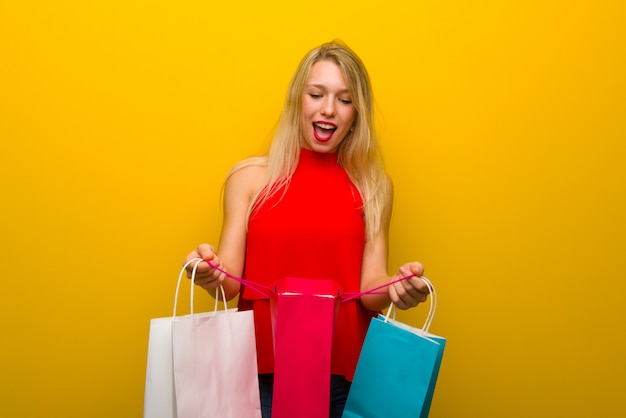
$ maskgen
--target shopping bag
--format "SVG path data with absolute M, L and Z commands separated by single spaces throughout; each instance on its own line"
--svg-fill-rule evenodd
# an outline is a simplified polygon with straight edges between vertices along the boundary
M 154 318 L 150 320 L 150 325 L 144 394 L 144 418 L 177 418 L 175 393 L 174 388 L 173 358 L 172 341 L 172 323 L 176 315 L 176 309 L 181 281 L 186 269 L 191 263 L 195 262 L 197 267 L 198 260 L 191 260 L 181 268 L 178 278 L 174 302 L 173 317 Z
M 423 328 L 414 328 L 388 317 L 393 308 L 391 306 L 386 316 L 380 315 L 372 320 L 367 332 L 343 414 L 344 418 L 428 417 L 434 391 L 447 339 L 428 333 L 436 308 L 436 293 L 429 280 L 423 277 L 430 290 L 430 308 Z
M 270 300 L 273 330 L 275 362 L 274 371 L 274 382 L 272 406 L 272 418 L 329 418 L 330 396 L 331 353 L 334 323 L 339 307 L 341 290 L 336 282 L 329 280 L 286 278 L 275 283 L 275 291 Z
M 172 349 L 171 328 L 172 318 L 157 318 L 151 319 L 150 325 L 144 397 L 144 418 L 177 418 L 175 401 L 172 358 Z
M 233 418 L 261 418 L 253 318 L 252 311 L 239 312 L 235 309 L 226 309 L 224 291 L 220 287 L 225 309 L 218 311 L 219 293 L 216 293 L 216 304 L 213 312 L 193 313 L 193 281 L 197 264 L 203 260 L 196 259 L 192 275 L 190 300 L 191 315 L 175 316 L 181 279 L 187 265 L 183 267 L 179 276 L 174 305 L 174 315 L 170 318 L 160 318 L 150 322 L 157 324 L 154 344 L 149 345 L 148 366 L 150 381 L 146 376 L 146 392 L 144 404 L 144 417 L 192 418 L 218 417 Z M 154 347 L 152 357 L 150 351 Z

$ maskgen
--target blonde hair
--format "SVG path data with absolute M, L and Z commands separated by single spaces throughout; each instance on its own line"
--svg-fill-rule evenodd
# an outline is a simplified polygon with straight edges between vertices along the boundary
M 341 142 L 338 149 L 338 162 L 344 169 L 362 196 L 367 240 L 372 239 L 380 229 L 382 215 L 389 197 L 390 192 L 374 127 L 373 98 L 371 85 L 366 68 L 358 56 L 344 43 L 335 39 L 310 51 L 301 61 L 289 85 L 284 106 L 267 156 L 249 158 L 236 165 L 229 174 L 251 165 L 266 165 L 268 169 L 268 177 L 266 183 L 253 197 L 249 210 L 249 215 L 280 189 L 288 185 L 298 163 L 300 150 L 303 145 L 301 119 L 303 93 L 313 65 L 320 61 L 327 60 L 336 63 L 340 68 L 346 81 L 356 113 L 353 129 Z

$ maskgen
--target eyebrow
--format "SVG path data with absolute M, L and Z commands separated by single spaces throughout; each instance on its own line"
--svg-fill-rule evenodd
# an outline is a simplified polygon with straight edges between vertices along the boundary
M 327 90 L 327 88 L 325 85 L 321 84 L 308 84 L 307 87 L 312 88 L 310 87 L 322 89 L 323 90 Z M 341 94 L 345 93 L 349 93 L 349 89 L 346 88 L 339 91 L 337 92 Z

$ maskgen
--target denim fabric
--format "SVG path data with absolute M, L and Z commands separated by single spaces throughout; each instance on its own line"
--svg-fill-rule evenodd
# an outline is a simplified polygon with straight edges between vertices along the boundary
M 331 375 L 330 402 L 330 418 L 341 418 L 351 384 L 344 376 L 336 375 Z M 264 418 L 271 418 L 272 398 L 274 374 L 259 374 L 259 381 L 262 416 Z
M 259 374 L 259 380 L 260 398 L 261 404 L 262 418 L 271 418 L 272 399 L 274 374 Z

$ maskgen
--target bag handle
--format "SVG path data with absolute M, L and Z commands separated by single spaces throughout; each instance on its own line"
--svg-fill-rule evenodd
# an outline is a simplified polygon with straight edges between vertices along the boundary
M 229 273 L 207 260 L 200 260 L 206 262 L 209 266 L 218 271 L 224 274 L 228 277 L 246 286 L 265 297 L 270 298 L 271 293 L 274 293 L 272 289 L 262 284 L 240 278 Z
M 357 299 L 364 295 L 369 294 L 386 294 L 389 292 L 382 291 L 378 291 L 385 287 L 389 286 L 393 284 L 407 279 L 413 275 L 408 275 L 410 276 L 403 277 L 399 279 L 392 281 L 376 287 L 367 291 L 361 292 L 347 292 L 343 295 L 349 294 L 353 295 L 341 300 L 341 304 L 352 300 Z
M 188 266 L 195 262 L 192 271 L 190 280 L 191 284 L 190 299 L 190 314 L 193 315 L 194 313 L 194 299 L 195 277 L 198 265 L 204 260 L 200 258 L 195 258 L 190 260 L 182 266 L 181 270 L 178 277 L 176 289 L 175 293 L 173 313 L 172 317 L 176 317 L 178 297 L 181 284 L 182 278 Z M 225 312 L 227 311 L 226 298 L 224 289 L 222 285 L 220 285 L 219 288 L 221 292 Z M 218 307 L 219 303 L 219 293 L 216 289 L 215 305 L 214 308 L 214 312 L 217 312 Z
M 437 294 L 433 284 L 428 278 L 423 277 L 422 279 L 427 286 L 431 295 L 430 302 L 430 307 L 428 315 L 423 328 L 422 329 L 424 333 L 428 333 L 434 317 L 436 311 L 437 303 Z
M 433 284 L 427 277 L 421 275 L 420 279 L 425 283 L 429 290 L 430 296 L 430 304 L 429 311 L 426 317 L 424 325 L 421 329 L 422 333 L 422 336 L 428 333 L 434 317 L 436 311 L 437 301 L 437 294 Z M 384 322 L 389 322 L 390 315 L 393 310 L 393 319 L 395 319 L 396 308 L 392 301 L 390 305 L 386 315 L 385 316 Z
M 345 298 L 340 302 L 343 303 L 359 298 L 364 295 L 371 294 L 388 294 L 388 291 L 379 291 L 383 288 L 391 285 L 408 279 L 415 276 L 413 273 L 408 275 L 400 278 L 386 283 L 366 291 L 362 292 L 355 292 L 343 293 L 346 294 L 351 294 L 352 296 Z M 421 278 L 425 276 L 420 276 Z

